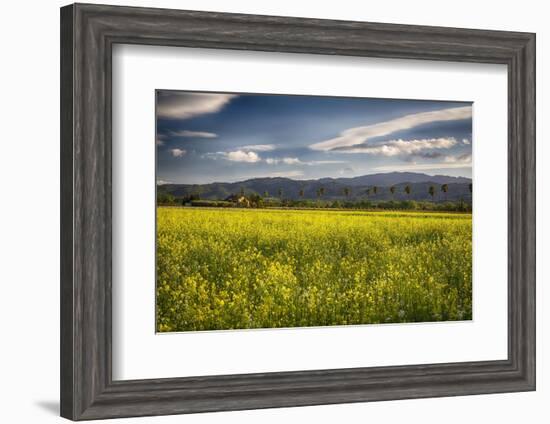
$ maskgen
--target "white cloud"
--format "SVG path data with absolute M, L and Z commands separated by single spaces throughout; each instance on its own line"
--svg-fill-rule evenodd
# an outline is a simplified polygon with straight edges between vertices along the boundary
M 172 137 L 183 137 L 204 138 L 216 138 L 219 136 L 218 135 L 214 133 L 201 131 L 180 130 L 178 131 L 172 131 L 168 133 Z
M 288 164 L 286 165 L 306 164 L 306 163 L 301 161 L 300 159 L 293 157 L 286 157 L 284 158 L 268 158 L 265 160 L 267 164 L 274 165 L 281 163 Z
M 465 138 L 462 140 L 462 141 L 464 145 L 469 145 L 471 144 L 470 140 L 469 140 Z
M 173 148 L 175 149 L 170 149 L 170 151 L 173 157 L 180 157 L 184 156 L 187 152 L 186 150 L 177 148 Z
M 221 158 L 227 160 L 237 162 L 241 162 L 252 163 L 261 162 L 262 158 L 255 152 L 251 151 L 238 150 L 234 151 L 224 152 L 223 151 L 208 153 L 203 154 L 202 157 L 216 160 Z
M 203 93 L 195 93 L 162 91 L 158 93 L 157 106 L 157 116 L 161 118 L 170 119 L 187 119 L 201 115 L 218 112 L 236 96 L 231 94 Z
M 466 168 L 470 168 L 472 165 L 471 161 L 473 156 L 469 153 L 453 156 L 443 156 L 443 162 L 433 163 L 418 163 L 412 162 L 406 165 L 393 165 L 383 166 L 372 168 L 376 171 L 388 172 L 401 171 L 439 170 L 440 169 Z
M 172 182 L 170 181 L 165 180 L 161 179 L 158 179 L 157 181 L 157 185 L 161 185 L 172 184 Z
M 273 157 L 262 159 L 259 154 L 251 150 L 246 150 L 244 146 L 235 151 L 224 152 L 222 151 L 218 152 L 206 153 L 201 156 L 204 158 L 208 158 L 216 160 L 220 158 L 236 162 L 241 162 L 254 163 L 263 162 L 269 165 L 279 165 L 277 164 L 307 166 L 333 164 L 343 164 L 348 163 L 347 161 L 335 160 L 325 160 L 303 161 L 295 157 L 271 158 Z
M 351 128 L 344 131 L 338 137 L 312 144 L 309 147 L 314 150 L 328 151 L 338 149 L 343 152 L 343 148 L 367 143 L 371 139 L 388 135 L 398 131 L 409 129 L 424 124 L 436 122 L 457 120 L 471 118 L 472 114 L 472 110 L 471 106 L 466 106 L 407 115 L 402 117 L 387 121 L 365 126 Z
M 261 144 L 257 145 L 251 145 L 243 146 L 239 149 L 249 151 L 255 151 L 262 152 L 271 151 L 275 150 L 276 146 L 273 144 Z
M 312 161 L 307 163 L 313 165 L 326 164 L 343 164 L 348 163 L 347 161 L 335 160 L 318 160 L 316 161 Z
M 386 165 L 373 168 L 374 171 L 386 172 L 405 171 L 420 171 L 429 170 L 452 169 L 460 168 L 462 169 L 471 168 L 472 164 L 472 153 L 463 153 L 465 154 L 453 155 L 438 155 L 433 158 L 438 158 L 441 162 L 419 163 L 412 161 L 405 165 Z
M 306 161 L 302 161 L 298 158 L 292 157 L 286 157 L 282 158 L 269 158 L 265 159 L 266 164 L 274 165 L 281 164 L 279 163 L 290 165 L 305 165 L 310 166 L 315 165 L 338 164 L 348 163 L 346 161 L 332 160 L 322 160 Z
M 287 157 L 282 159 L 283 163 L 288 164 L 286 165 L 297 164 L 303 164 L 303 162 L 299 159 L 297 158 Z
M 362 153 L 386 156 L 409 155 L 418 153 L 425 150 L 438 149 L 448 149 L 456 145 L 457 143 L 456 139 L 449 137 L 445 137 L 441 138 L 405 140 L 400 139 L 396 140 L 392 140 L 377 144 L 362 144 L 358 146 L 343 149 L 337 151 L 344 153 Z
M 280 177 L 287 178 L 300 177 L 304 175 L 305 174 L 301 171 L 297 170 L 291 170 L 293 171 L 279 172 L 274 172 L 267 175 L 269 177 Z
M 418 171 L 446 169 L 463 168 L 470 168 L 471 165 L 463 163 L 424 163 L 420 164 L 412 163 L 413 164 L 401 165 L 397 165 L 383 166 L 371 168 L 375 171 L 385 172 L 408 171 Z
M 445 156 L 443 160 L 447 163 L 462 164 L 467 164 L 471 165 L 472 160 L 472 156 L 471 153 L 461 154 L 463 155 L 453 156 Z
M 256 153 L 252 151 L 246 152 L 242 150 L 233 151 L 224 153 L 223 152 L 223 156 L 228 160 L 238 162 L 246 162 L 251 163 L 260 162 L 261 160 L 260 156 Z

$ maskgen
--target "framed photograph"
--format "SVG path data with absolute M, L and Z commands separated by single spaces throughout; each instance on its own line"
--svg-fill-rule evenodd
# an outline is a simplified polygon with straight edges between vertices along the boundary
M 157 333 L 218 330 L 472 320 L 472 104 L 456 102 L 203 92 L 158 91 L 156 98 L 157 194 L 156 271 L 156 329 Z M 432 175 L 401 170 L 440 170 L 447 175 Z
M 61 8 L 61 416 L 81 420 L 535 390 L 535 34 L 525 33 L 77 4 Z

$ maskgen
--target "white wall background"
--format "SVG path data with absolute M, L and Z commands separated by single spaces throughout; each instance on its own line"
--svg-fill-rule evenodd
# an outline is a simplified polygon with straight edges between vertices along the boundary
M 0 210 L 0 390 L 0 421 L 12 423 L 53 423 L 63 421 L 57 416 L 59 384 L 58 380 L 59 240 L 59 7 L 65 3 L 55 0 L 29 1 L 3 4 L 1 33 L 2 49 L 0 104 L 0 191 L 3 200 Z M 542 118 L 549 113 L 550 89 L 544 78 L 549 75 L 550 31 L 545 3 L 537 0 L 443 2 L 435 0 L 367 2 L 352 0 L 325 2 L 282 0 L 263 2 L 248 0 L 205 0 L 111 1 L 114 4 L 294 16 L 524 31 L 537 32 L 538 206 L 538 313 L 538 391 L 533 393 L 493 395 L 267 410 L 137 419 L 119 422 L 213 423 L 346 422 L 430 423 L 517 422 L 544 423 L 550 418 L 550 372 L 548 352 L 545 347 L 550 339 L 548 329 L 550 316 L 543 308 L 550 303 L 550 291 L 543 286 L 550 272 L 545 248 L 550 242 L 550 233 L 543 217 L 550 210 L 549 177 L 550 149 L 542 144 L 549 127 Z

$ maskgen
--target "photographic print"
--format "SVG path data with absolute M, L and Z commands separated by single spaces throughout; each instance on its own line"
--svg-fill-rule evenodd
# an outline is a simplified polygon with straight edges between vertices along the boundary
M 304 327 L 472 320 L 472 103 L 466 102 L 240 93 L 227 93 L 156 90 L 156 328 L 158 332 Z

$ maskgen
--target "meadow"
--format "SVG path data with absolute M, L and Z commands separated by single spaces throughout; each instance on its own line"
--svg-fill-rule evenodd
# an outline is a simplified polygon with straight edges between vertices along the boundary
M 316 326 L 463 320 L 472 319 L 472 214 L 392 211 L 373 212 L 342 210 L 319 210 L 158 207 L 157 212 L 157 328 L 158 332 Z

